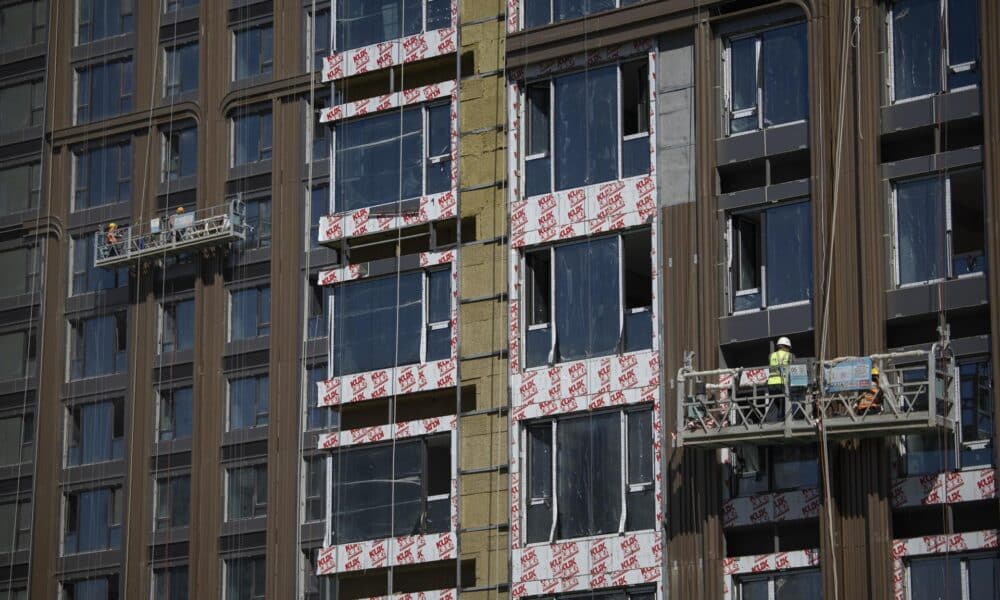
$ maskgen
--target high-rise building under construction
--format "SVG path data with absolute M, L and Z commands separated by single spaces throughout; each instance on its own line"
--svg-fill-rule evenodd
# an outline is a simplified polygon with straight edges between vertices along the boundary
M 0 559 L 0 600 L 243 599 L 532 600 L 990 599 L 1000 597 L 1000 513 L 995 484 L 997 406 L 992 373 L 1000 352 L 1000 286 L 990 276 L 1000 250 L 1000 2 L 985 0 L 0 0 Z

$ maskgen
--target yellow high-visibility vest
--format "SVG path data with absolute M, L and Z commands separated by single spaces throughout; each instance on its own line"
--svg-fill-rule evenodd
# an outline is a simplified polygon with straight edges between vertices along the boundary
M 768 385 L 784 385 L 786 378 L 787 368 L 791 361 L 793 356 L 789 351 L 780 348 L 770 354 L 769 363 L 769 376 L 767 381 Z

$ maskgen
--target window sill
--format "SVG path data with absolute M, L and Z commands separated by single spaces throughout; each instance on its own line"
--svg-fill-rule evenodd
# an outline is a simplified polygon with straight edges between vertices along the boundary
M 351 76 L 445 55 L 457 52 L 454 16 L 451 27 L 433 30 L 357 48 L 336 52 L 324 58 L 322 70 L 322 82 L 329 82 Z
M 377 568 L 390 567 L 457 559 L 457 535 L 452 531 L 443 533 L 395 537 L 362 541 L 324 547 L 320 549 L 317 559 L 317 575 L 326 575 Z
M 812 300 L 791 304 L 772 307 L 762 310 L 754 310 L 721 317 L 719 321 L 720 335 L 720 343 L 724 345 L 755 340 L 772 338 L 777 336 L 805 332 L 813 329 L 813 309 Z
M 7 65 L 12 65 L 15 63 L 35 58 L 44 57 L 47 51 L 47 43 L 41 42 L 19 48 L 13 49 L 0 53 L 0 64 Z M 45 66 L 43 62 L 37 67 L 43 70 Z M 14 69 L 17 73 L 22 69 Z M 34 67 L 34 65 L 24 65 L 30 67 Z M 32 72 L 36 69 L 31 68 Z M 10 75 L 16 76 L 16 73 Z
M 267 515 L 235 520 L 228 520 L 223 523 L 222 530 L 222 535 L 226 536 L 250 533 L 251 532 L 265 531 L 267 523 Z
M 120 548 L 108 548 L 99 550 L 67 554 L 61 554 L 59 558 L 59 570 L 64 572 L 79 571 L 85 572 L 120 567 L 122 555 Z
M 887 291 L 887 318 L 895 319 L 924 314 L 935 313 L 941 310 L 949 311 L 957 309 L 982 306 L 988 303 L 987 277 L 978 275 L 969 277 L 910 285 Z
M 71 51 L 71 60 L 75 63 L 79 62 L 86 63 L 97 63 L 104 55 L 128 51 L 134 49 L 136 36 L 134 32 L 130 32 L 93 41 L 74 45 Z
M 6 132 L 0 135 L 0 145 L 10 145 L 25 142 L 40 140 L 43 135 L 43 129 L 41 125 L 31 126 Z
M 582 540 L 593 541 L 615 539 L 626 537 L 646 535 L 656 535 L 656 529 L 645 529 L 643 530 L 630 531 L 605 534 L 600 534 L 592 536 L 586 536 L 574 538 L 557 539 L 552 542 L 547 541 L 541 542 L 533 542 L 524 544 L 524 549 L 539 548 L 554 546 L 558 546 L 568 543 L 578 543 Z
M 323 406 L 338 406 L 344 404 L 372 400 L 392 396 L 456 387 L 457 358 L 453 357 L 446 359 L 338 376 L 318 382 L 318 405 Z
M 809 147 L 809 121 L 800 121 L 724 137 L 716 140 L 716 161 L 718 165 L 729 165 L 802 150 Z
M 112 397 L 119 396 L 126 392 L 128 385 L 128 373 L 120 373 L 96 376 L 88 378 L 71 380 L 63 384 L 63 397 L 69 399 L 82 399 L 87 396 Z
M 183 526 L 181 527 L 174 527 L 156 530 L 152 532 L 152 545 L 157 545 L 179 543 L 187 542 L 190 537 L 190 531 L 189 526 Z
M 881 131 L 883 135 L 896 132 L 930 126 L 939 123 L 981 115 L 982 113 L 979 85 L 915 98 L 895 101 L 881 107 Z
M 108 477 L 124 477 L 126 473 L 125 463 L 124 458 L 116 458 L 112 460 L 73 466 L 64 463 L 63 470 L 73 482 L 92 481 L 101 480 Z
M 110 221 L 126 221 L 130 220 L 132 204 L 131 199 L 87 208 L 73 208 L 69 216 L 69 229 L 74 230 L 81 228 L 85 228 L 96 231 Z

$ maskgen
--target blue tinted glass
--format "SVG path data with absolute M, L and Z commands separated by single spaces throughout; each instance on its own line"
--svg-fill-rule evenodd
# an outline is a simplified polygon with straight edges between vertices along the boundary
M 551 0 L 523 0 L 524 28 L 528 28 L 535 27 L 547 24 L 551 21 Z
M 354 210 L 421 196 L 423 161 L 422 127 L 420 109 L 385 113 L 336 124 L 336 164 L 335 197 L 337 211 Z
M 940 58 L 941 38 L 940 0 L 898 0 L 893 6 L 891 17 L 892 21 L 893 51 L 894 94 L 896 99 L 904 99 L 939 92 L 941 88 Z
M 898 267 L 900 284 L 912 283 L 940 278 L 946 274 L 943 188 L 943 182 L 938 177 L 898 183 L 896 187 L 897 237 Z
M 944 598 L 962 598 L 961 583 L 962 578 L 960 561 L 959 557 L 942 557 L 940 558 L 931 558 L 915 559 L 910 562 L 910 596 L 912 600 L 936 600 Z
M 172 399 L 174 438 L 177 439 L 190 437 L 192 433 L 193 397 L 193 388 L 189 387 L 174 389 L 172 395 Z
M 554 21 L 558 21 L 576 18 L 582 16 L 611 9 L 615 7 L 615 0 L 553 0 Z
M 197 128 L 184 129 L 180 134 L 180 176 L 191 176 L 196 174 L 198 150 L 197 147 Z
M 811 214 L 809 202 L 801 202 L 774 207 L 766 211 L 766 233 L 767 275 L 767 305 L 772 306 L 810 299 L 812 288 L 812 257 Z
M 559 246 L 555 250 L 556 329 L 559 360 L 565 361 L 612 354 L 617 350 L 620 334 L 619 254 L 617 238 L 612 237 Z
M 556 189 L 561 190 L 615 179 L 618 175 L 618 129 L 617 66 L 610 66 L 555 78 L 555 115 Z
M 792 122 L 805 119 L 807 115 L 807 59 L 806 24 L 797 24 L 768 31 L 762 35 L 762 53 L 764 124 L 766 126 Z
M 423 30 L 422 4 L 421 0 L 337 0 L 337 49 L 341 51 L 370 45 L 418 33 Z M 440 6 L 428 6 L 435 11 L 428 16 L 435 18 L 435 23 L 439 21 Z
M 452 21 L 451 14 L 451 0 L 426 0 L 426 30 L 430 31 L 437 29 L 449 27 Z

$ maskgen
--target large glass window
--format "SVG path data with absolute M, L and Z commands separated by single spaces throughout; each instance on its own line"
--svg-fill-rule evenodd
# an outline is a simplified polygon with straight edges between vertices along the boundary
M 735 212 L 730 215 L 728 236 L 731 300 L 731 312 L 756 310 L 811 300 L 812 296 L 812 227 L 810 201 L 774 204 L 768 208 Z
M 980 167 L 921 178 L 894 182 L 896 285 L 907 285 L 966 276 L 986 272 L 985 235 L 985 207 L 983 189 L 983 175 Z
M 0 217 L 38 207 L 41 185 L 41 167 L 39 161 L 0 169 Z
M 188 600 L 189 596 L 188 592 L 189 574 L 188 565 L 177 565 L 179 566 L 166 567 L 155 569 L 153 573 L 153 600 Z
M 524 28 L 530 28 L 545 25 L 551 22 L 556 22 L 573 19 L 619 7 L 623 7 L 641 1 L 639 0 L 522 0 L 523 10 Z
M 332 536 L 335 544 L 400 536 L 446 532 L 450 527 L 451 454 L 449 433 L 417 439 L 400 440 L 393 443 L 344 448 L 333 454 L 332 506 Z
M 267 426 L 269 417 L 269 375 L 257 375 L 248 377 L 234 378 L 229 380 L 229 411 L 228 430 L 248 429 Z
M 272 114 L 270 109 L 246 113 L 241 113 L 232 117 L 233 133 L 233 166 L 255 163 L 271 159 L 272 145 Z
M 966 599 L 995 598 L 1000 594 L 1000 560 L 995 552 L 973 554 L 930 556 L 910 559 L 907 566 L 909 597 L 912 600 Z
M 306 380 L 307 416 L 307 430 L 328 429 L 335 427 L 338 422 L 338 413 L 331 407 L 319 406 L 319 400 L 318 383 L 326 379 L 327 371 L 326 365 L 317 365 L 307 369 Z
M 248 228 L 245 239 L 241 243 L 241 247 L 246 250 L 263 248 L 271 246 L 272 226 L 271 197 L 257 197 L 245 200 L 246 222 Z
M 71 237 L 72 289 L 72 294 L 76 295 L 96 291 L 112 289 L 128 285 L 128 268 L 103 268 L 95 266 L 94 262 L 95 244 L 94 236 L 88 233 Z
M 31 534 L 32 504 L 30 500 L 0 503 L 0 553 L 28 550 L 30 544 Z M 6 600 L 7 596 L 0 592 L 0 597 Z
M 43 80 L 23 82 L 8 86 L 0 87 L 0 112 L 4 117 L 0 124 L 0 133 L 8 133 L 42 125 L 45 111 L 45 85 Z
M 159 403 L 157 430 L 157 440 L 162 441 L 169 441 L 190 438 L 192 433 L 193 419 L 193 388 L 189 386 L 180 387 L 160 390 L 158 399 Z
M 126 368 L 127 321 L 125 311 L 110 315 L 100 316 L 71 322 L 71 346 L 70 379 L 78 379 L 124 372 Z
M 198 149 L 197 128 L 192 126 L 180 129 L 163 131 L 163 158 L 162 181 L 175 181 L 183 177 L 195 176 L 197 167 Z
M 270 335 L 270 286 L 265 286 L 231 291 L 230 309 L 230 340 L 234 341 Z
M 445 359 L 451 357 L 451 271 L 447 268 L 428 271 L 415 271 L 339 284 L 334 287 L 334 372 L 336 376 L 422 362 Z M 421 345 L 422 337 L 427 341 Z
M 450 103 L 405 108 L 401 111 L 381 112 L 370 116 L 338 122 L 335 126 L 335 211 L 340 212 L 385 204 L 449 190 L 451 169 Z
M 525 252 L 525 292 L 524 329 L 525 366 L 530 367 L 652 348 L 652 263 L 649 230 L 640 230 L 624 234 L 592 238 Z
M 264 75 L 271 74 L 273 67 L 273 24 L 269 23 L 233 31 L 234 47 L 233 81 L 238 81 Z
M 74 153 L 75 162 L 74 169 L 74 211 L 115 203 L 125 202 L 132 199 L 132 147 L 130 143 L 108 145 Z
M 314 522 L 326 520 L 326 491 L 327 485 L 326 480 L 327 456 L 313 456 L 305 459 L 305 480 L 304 484 L 305 490 L 305 511 L 303 517 L 305 522 Z
M 35 339 L 31 331 L 23 330 L 0 334 L 0 380 L 19 378 L 23 377 L 27 374 L 34 374 L 36 361 L 36 352 Z
M 62 584 L 63 593 L 59 600 L 119 600 L 119 578 L 117 574 L 66 582 Z
M 199 0 L 164 0 L 164 13 L 173 13 L 185 8 L 195 7 L 199 5 Z
M 338 51 L 356 48 L 450 26 L 451 22 L 451 0 L 336 0 L 336 46 Z
M 40 292 L 41 281 L 40 276 L 42 246 L 24 246 L 12 249 L 0 251 L 0 273 L 4 273 L 4 285 L 0 291 L 0 297 L 5 297 Z
M 527 84 L 525 94 L 525 195 L 531 196 L 649 173 L 650 168 L 648 62 L 644 59 L 636 61 L 590 69 L 544 81 Z
M 17 464 L 23 461 L 32 460 L 32 449 L 34 438 L 34 416 L 31 412 L 25 414 L 0 418 L 0 466 L 5 466 Z
M 118 548 L 121 544 L 121 531 L 123 495 L 121 487 L 106 487 L 67 494 L 65 498 L 65 530 L 63 544 L 63 555 Z
M 266 512 L 268 495 L 267 486 L 267 466 L 263 464 L 253 466 L 230 468 L 226 470 L 227 489 L 226 504 L 226 521 L 233 521 L 265 516 Z
M 229 559 L 225 561 L 225 600 L 264 600 L 266 593 L 266 560 L 264 556 L 254 557 Z
M 329 214 L 329 184 L 325 183 L 324 184 L 314 185 L 311 191 L 307 192 L 310 194 L 310 219 L 309 223 L 310 229 L 309 249 L 320 248 L 319 239 L 320 232 L 319 229 L 320 218 Z
M 169 47 L 164 50 L 164 95 L 168 97 L 186 92 L 197 90 L 199 78 L 199 45 L 196 41 L 180 45 Z
M 131 111 L 133 106 L 133 60 L 127 59 L 85 66 L 76 70 L 76 105 L 75 122 L 78 124 L 110 118 Z
M 161 303 L 160 353 L 164 354 L 192 349 L 194 345 L 195 319 L 195 306 L 193 298 Z
M 77 44 L 83 44 L 131 32 L 133 28 L 133 0 L 77 0 Z
M 306 12 L 307 26 L 311 43 L 306 49 L 307 55 L 307 64 L 313 69 L 322 69 L 324 64 L 324 58 L 331 53 L 331 11 L 329 7 L 316 10 L 314 15 L 307 8 Z
M 116 460 L 123 458 L 125 421 L 123 403 L 120 399 L 110 401 L 91 403 L 68 408 L 67 456 L 66 461 L 68 466 L 76 466 Z
M 742 577 L 738 579 L 739 596 L 740 600 L 795 600 L 808 598 L 814 600 L 820 600 L 822 596 L 822 580 L 818 569 L 803 569 L 791 571 Z
M 631 409 L 574 415 L 528 424 L 525 436 L 527 451 L 525 462 L 528 486 L 526 498 L 526 539 L 527 543 L 544 542 L 654 528 L 654 478 L 652 423 L 652 412 L 648 407 Z
M 726 53 L 727 101 L 729 132 L 735 134 L 803 120 L 808 116 L 808 63 L 806 25 L 802 22 L 729 39 Z
M 48 8 L 46 0 L 29 0 L 7 4 L 0 6 L 0 53 L 46 42 Z
M 768 447 L 756 445 L 748 445 L 734 448 L 731 454 L 732 491 L 734 496 L 747 496 L 773 492 L 818 487 L 818 460 L 817 447 L 810 445 L 793 445 Z
M 189 474 L 156 478 L 155 483 L 155 529 L 160 530 L 188 526 L 190 519 L 190 496 L 191 478 Z
M 988 356 L 959 359 L 959 385 L 962 416 L 962 440 L 963 444 L 961 460 L 963 468 L 975 465 L 991 465 L 993 461 L 994 412 L 991 365 Z
M 895 101 L 921 97 L 978 84 L 980 80 L 979 0 L 894 0 L 889 17 L 889 32 L 891 47 L 892 94 Z

